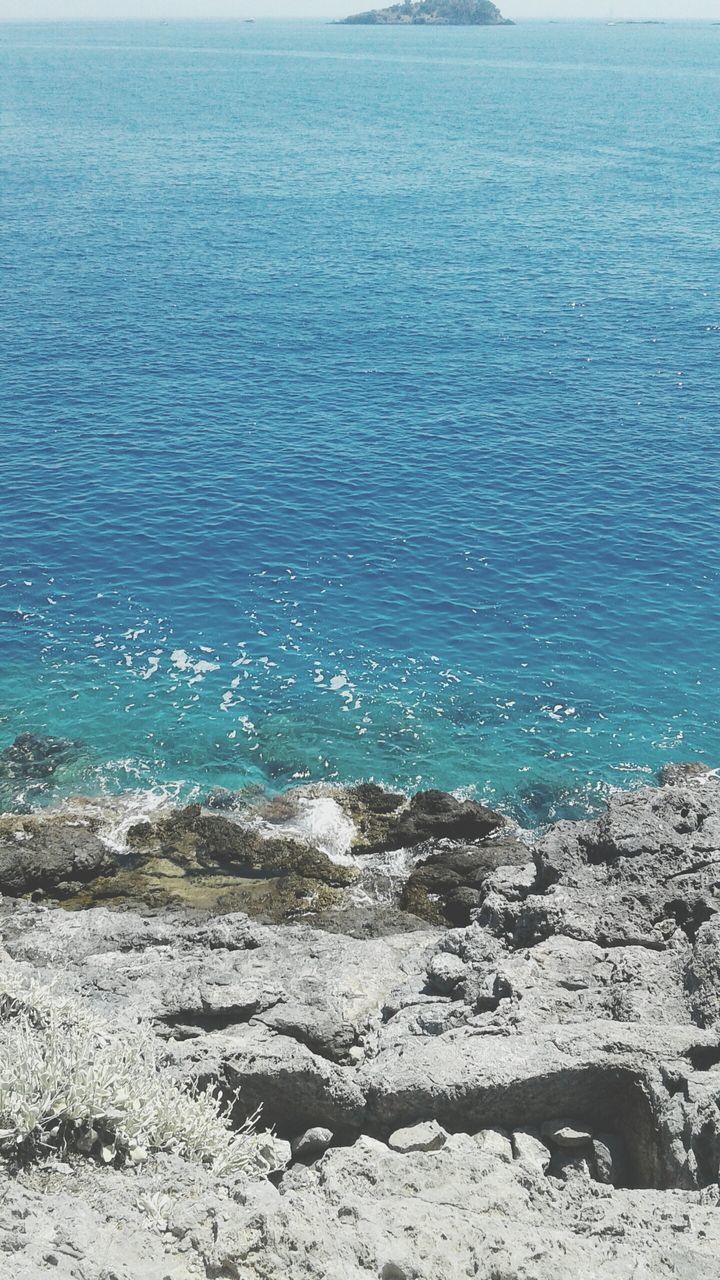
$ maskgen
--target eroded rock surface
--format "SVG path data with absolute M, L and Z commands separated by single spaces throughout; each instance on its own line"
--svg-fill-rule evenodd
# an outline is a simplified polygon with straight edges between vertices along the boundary
M 345 802 L 359 832 L 353 845 L 355 852 L 361 854 L 416 846 L 433 839 L 482 840 L 505 824 L 505 818 L 475 801 L 460 800 L 448 793 L 436 790 L 418 792 L 408 802 L 404 796 L 386 792 L 371 783 L 348 789 Z
M 516 848 L 507 832 L 466 838 L 450 854 L 482 869 L 470 922 L 461 928 L 432 927 L 380 937 L 351 937 L 302 924 L 267 926 L 245 915 L 99 908 L 68 911 L 7 897 L 0 906 L 1 970 L 57 986 L 110 1015 L 116 1028 L 146 1017 L 182 1079 L 220 1084 L 240 1120 L 262 1100 L 265 1121 L 296 1147 L 298 1162 L 264 1191 L 217 1187 L 180 1164 L 126 1173 L 86 1165 L 76 1181 L 36 1168 L 7 1181 L 8 1196 L 0 1202 L 0 1244 L 20 1280 L 53 1266 L 53 1274 L 103 1280 L 98 1250 L 108 1247 L 114 1274 L 134 1279 L 233 1277 L 245 1280 L 344 1278 L 567 1280 L 596 1275 L 618 1280 L 716 1280 L 720 1231 L 720 783 L 711 772 L 675 774 L 665 787 L 612 796 L 606 813 L 593 823 L 560 823 L 531 847 Z M 190 833 L 154 829 L 157 856 L 217 861 L 205 824 L 192 817 Z M 508 841 L 509 859 L 486 859 L 486 846 Z M 400 821 L 404 800 L 379 818 Z M 161 1228 L 138 1205 L 154 1202 Z M 304 1152 L 303 1142 L 312 1130 L 326 1132 Z M 63 1222 L 65 1252 L 53 1234 Z

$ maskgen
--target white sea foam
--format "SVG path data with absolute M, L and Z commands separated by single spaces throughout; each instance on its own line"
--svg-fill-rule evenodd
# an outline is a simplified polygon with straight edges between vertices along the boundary
M 114 796 L 105 796 L 94 799 L 70 799 L 61 808 L 67 814 L 81 819 L 90 817 L 98 821 L 98 836 L 109 849 L 118 854 L 124 854 L 127 849 L 127 834 L 131 827 L 162 812 L 177 807 L 185 784 L 179 783 L 130 791 Z
M 356 904 L 362 906 L 372 905 L 378 902 L 397 903 L 401 888 L 414 868 L 425 854 L 412 849 L 403 848 L 395 850 L 369 855 L 353 860 L 362 872 L 361 878 L 349 889 L 349 895 Z
M 292 815 L 280 823 L 260 821 L 259 828 L 265 836 L 284 834 L 316 848 L 341 865 L 354 865 L 357 861 L 350 852 L 355 833 L 354 824 L 337 801 L 330 795 L 310 795 L 298 794 L 295 801 L 296 809 Z

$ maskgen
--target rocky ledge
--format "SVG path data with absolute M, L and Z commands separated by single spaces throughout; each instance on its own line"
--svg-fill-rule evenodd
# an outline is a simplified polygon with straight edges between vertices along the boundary
M 1 1167 L 0 1257 L 13 1280 L 49 1275 L 86 1280 L 305 1280 L 457 1280 L 575 1280 L 579 1275 L 621 1280 L 716 1280 L 720 1230 L 720 778 L 698 765 L 668 769 L 660 787 L 613 795 L 603 816 L 585 823 L 562 822 L 532 842 L 483 807 L 427 792 L 411 801 L 358 787 L 335 802 L 349 827 L 340 871 L 363 879 L 362 859 L 386 858 L 401 868 L 382 928 L 355 928 L 362 903 L 343 903 L 358 881 L 326 884 L 339 898 L 274 925 L 266 912 L 190 908 L 182 896 L 151 907 L 133 885 L 133 906 L 123 899 L 121 856 L 106 847 L 99 817 L 77 818 L 73 843 L 66 816 L 6 818 L 0 851 L 0 975 L 9 988 L 26 982 L 106 1018 L 116 1030 L 147 1022 L 163 1059 L 183 1083 L 220 1088 L 238 1125 L 262 1102 L 264 1123 L 275 1127 L 282 1168 L 269 1178 L 227 1180 L 171 1151 L 127 1169 L 75 1154 Z M 297 835 L 297 812 L 285 802 L 270 808 L 239 855 L 232 799 L 224 812 L 202 809 L 160 816 L 126 838 L 131 858 L 143 857 L 142 874 L 162 878 L 166 861 L 192 878 L 255 865 L 299 883 L 333 873 Z M 63 895 L 74 911 L 32 898 L 39 890 Z M 41 832 L 62 828 L 62 854 Z M 467 916 L 461 926 L 446 927 L 460 902 Z M 92 885 L 115 886 L 105 902 Z M 0 1000 L 0 1033 L 9 1014 Z
M 416 25 L 509 26 L 514 25 L 511 20 L 504 18 L 496 5 L 489 0 L 404 0 L 385 9 L 376 9 L 354 15 L 342 20 L 342 24 L 367 25 Z

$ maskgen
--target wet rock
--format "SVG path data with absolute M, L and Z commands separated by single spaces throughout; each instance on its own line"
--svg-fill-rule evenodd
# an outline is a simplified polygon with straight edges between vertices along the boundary
M 192 871 L 204 869 L 241 869 L 248 871 L 292 872 L 335 886 L 348 884 L 355 878 L 352 869 L 334 863 L 327 855 L 296 840 L 283 838 L 266 838 L 257 831 L 218 814 L 207 814 L 198 805 L 192 805 L 152 822 L 143 822 L 131 827 L 127 836 L 128 850 L 142 857 L 159 856 Z
M 658 777 L 662 786 L 674 786 L 702 778 L 708 774 L 710 770 L 709 766 L 701 762 L 695 761 L 680 763 L 669 763 L 663 766 Z
M 42 815 L 13 818 L 7 815 L 0 817 L 0 892 L 12 895 L 19 895 L 39 890 L 51 894 L 63 885 L 72 891 L 73 884 L 84 885 L 99 876 L 112 875 L 116 868 L 116 859 L 100 840 L 92 822 L 59 815 Z
M 226 812 L 236 810 L 242 807 L 241 793 L 222 787 L 214 787 L 207 793 L 203 801 L 203 806 L 214 811 Z
M 473 800 L 460 801 L 448 793 L 432 790 L 413 795 L 408 807 L 399 817 L 389 833 L 389 841 L 385 847 L 412 847 L 430 839 L 482 840 L 503 825 L 505 818 Z
M 357 834 L 353 846 L 355 852 L 360 853 L 376 851 L 386 847 L 387 834 L 393 818 L 408 801 L 403 794 L 390 792 L 373 783 L 363 783 L 349 788 L 339 796 L 340 801 L 355 824 Z
M 404 1154 L 415 1152 L 432 1152 L 440 1150 L 447 1143 L 448 1133 L 435 1121 L 430 1121 L 392 1132 L 388 1140 L 388 1145 L 394 1151 Z
M 500 836 L 473 845 L 448 843 L 436 848 L 414 868 L 403 889 L 401 901 L 404 908 L 434 923 L 443 921 L 459 927 L 469 923 L 472 911 L 479 909 L 483 901 L 482 889 L 489 877 L 501 867 L 525 867 L 531 856 L 528 847 L 516 838 Z
M 319 1126 L 307 1130 L 291 1143 L 292 1156 L 296 1159 L 304 1161 L 318 1157 L 329 1147 L 333 1139 L 332 1130 Z
M 0 770 L 4 776 L 19 780 L 29 780 L 33 781 L 52 776 L 58 767 L 76 756 L 81 749 L 81 744 L 76 741 L 27 732 L 18 735 L 12 744 L 0 752 Z
M 416 846 L 426 841 L 447 838 L 455 840 L 482 840 L 504 824 L 504 818 L 474 801 L 459 801 L 449 793 L 433 790 L 417 793 L 406 803 L 405 798 L 383 792 L 367 784 L 358 798 L 358 788 L 349 791 L 347 804 L 358 829 L 354 850 L 358 853 L 372 853 Z
M 353 867 L 339 865 L 322 852 L 291 838 L 266 836 L 222 814 L 205 812 L 200 806 L 193 805 L 153 820 L 135 824 L 127 834 L 128 859 L 124 861 L 111 881 L 96 880 L 89 888 L 85 901 L 143 901 L 157 908 L 170 905 L 222 912 L 245 911 L 258 918 L 277 922 L 312 912 L 316 914 L 344 905 L 342 891 L 358 877 Z

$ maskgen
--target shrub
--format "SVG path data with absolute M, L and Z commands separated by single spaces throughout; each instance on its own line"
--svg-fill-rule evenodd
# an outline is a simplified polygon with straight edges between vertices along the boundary
M 0 1154 L 23 1163 L 49 1152 L 79 1152 L 118 1166 L 140 1164 L 152 1152 L 174 1152 L 189 1160 L 211 1165 L 218 1175 L 268 1173 L 267 1142 L 261 1155 L 261 1138 L 255 1133 L 255 1115 L 238 1131 L 233 1131 L 218 1089 L 192 1090 L 179 1083 L 161 1056 L 160 1046 L 149 1027 L 141 1025 L 121 1031 L 79 1003 L 35 989 L 23 993 L 0 987 Z

